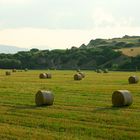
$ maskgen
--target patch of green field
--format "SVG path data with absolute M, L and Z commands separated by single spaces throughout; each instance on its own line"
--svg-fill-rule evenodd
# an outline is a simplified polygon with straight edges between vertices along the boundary
M 138 43 L 138 41 L 140 38 L 139 37 L 137 38 L 118 38 L 109 40 L 109 42 L 112 41 L 122 42 L 131 43 Z
M 1 69 L 0 74 L 0 139 L 7 139 L 14 140 L 18 139 L 55 140 L 104 140 L 102 139 L 111 140 L 119 140 L 140 139 L 140 113 L 139 109 L 140 105 L 140 84 L 128 85 L 128 77 L 135 74 L 140 76 L 139 72 L 135 73 L 131 72 L 112 72 L 105 74 L 98 74 L 92 71 L 83 71 L 87 74 L 84 80 L 78 81 L 74 81 L 73 78 L 75 71 L 51 71 L 53 78 L 51 79 L 39 79 L 39 73 L 46 71 L 38 71 L 18 72 L 14 73 L 10 76 L 5 76 L 5 71 Z M 133 95 L 133 102 L 132 106 L 121 108 L 116 108 L 112 107 L 111 98 L 113 91 L 114 91 L 119 89 L 126 89 L 131 91 Z M 45 107 L 36 107 L 34 102 L 36 93 L 39 89 L 50 90 L 55 94 L 55 101 L 53 106 Z

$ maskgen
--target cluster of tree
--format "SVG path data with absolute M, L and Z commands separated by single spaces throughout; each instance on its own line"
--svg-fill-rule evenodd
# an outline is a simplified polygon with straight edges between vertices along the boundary
M 140 56 L 135 56 L 137 57 L 130 57 L 130 60 L 125 62 L 124 64 L 120 66 L 120 69 L 123 70 L 137 70 L 135 71 L 140 70 Z
M 41 51 L 37 49 L 32 49 L 29 51 L 25 51 L 19 52 L 15 54 L 0 54 L 0 68 L 16 68 L 21 69 L 25 68 L 34 69 L 78 69 L 76 68 L 85 69 L 95 69 L 107 62 L 120 56 L 122 54 L 119 52 L 115 52 L 114 50 L 107 48 L 103 49 L 87 48 L 83 49 L 72 47 L 74 48 L 63 50 L 54 50 L 48 51 L 50 50 L 45 50 Z
M 13 68 L 22 69 L 26 68 L 33 69 L 88 69 L 107 68 L 117 70 L 121 69 L 125 70 L 130 69 L 128 70 L 140 69 L 140 56 L 135 57 L 131 57 L 125 56 L 120 52 L 115 50 L 114 48 L 134 47 L 135 46 L 140 43 L 140 37 L 136 36 L 131 37 L 126 35 L 122 39 L 118 38 L 106 40 L 107 39 L 99 39 L 91 40 L 87 45 L 83 44 L 78 48 L 73 46 L 71 49 L 61 50 L 56 49 L 54 50 L 44 50 L 32 49 L 29 51 L 22 51 L 15 54 L 0 54 L 0 68 L 9 68 L 9 69 Z

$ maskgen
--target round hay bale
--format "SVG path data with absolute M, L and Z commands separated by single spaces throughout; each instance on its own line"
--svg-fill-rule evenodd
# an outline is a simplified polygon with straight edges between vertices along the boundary
M 128 106 L 132 104 L 133 101 L 132 96 L 130 92 L 131 91 L 125 90 L 118 90 L 114 92 L 113 91 L 112 98 L 112 102 L 113 106 L 118 107 L 124 106 Z
M 96 72 L 98 73 L 102 73 L 102 70 L 101 69 L 97 69 Z
M 108 73 L 109 72 L 108 69 L 104 69 L 103 71 L 104 73 Z
M 27 72 L 28 70 L 28 68 L 25 68 L 24 71 Z
M 40 79 L 46 79 L 47 77 L 46 73 L 41 73 L 39 76 Z
M 46 73 L 46 77 L 47 79 L 51 79 L 52 77 L 53 76 L 49 73 Z
M 129 82 L 129 84 L 134 84 L 139 82 L 139 77 L 135 76 L 130 76 L 128 80 Z
M 12 72 L 16 72 L 16 69 L 12 69 Z
M 74 80 L 82 80 L 82 75 L 80 74 L 75 74 L 74 76 Z
M 79 72 L 79 74 L 83 77 L 81 78 L 85 78 L 85 74 L 83 72 Z
M 6 76 L 11 75 L 11 72 L 10 71 L 6 71 L 5 74 Z
M 35 102 L 37 106 L 50 105 L 52 105 L 54 101 L 54 96 L 51 91 L 46 91 L 40 90 L 36 93 L 35 98 Z

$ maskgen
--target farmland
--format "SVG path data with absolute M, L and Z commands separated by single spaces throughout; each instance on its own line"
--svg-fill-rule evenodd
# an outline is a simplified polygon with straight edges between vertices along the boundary
M 136 84 L 128 85 L 128 77 L 135 74 L 140 77 L 140 72 L 110 72 L 106 74 L 98 74 L 93 71 L 83 71 L 86 75 L 85 79 L 78 81 L 73 81 L 73 75 L 77 72 L 73 71 L 59 71 L 55 70 L 49 71 L 52 75 L 52 79 L 39 79 L 39 74 L 42 72 L 48 72 L 44 70 L 36 70 L 25 72 L 16 72 L 9 76 L 5 76 L 5 70 L 0 70 L 0 139 L 7 139 L 14 140 L 18 139 L 55 140 L 95 140 L 101 140 L 105 139 L 110 140 L 115 139 L 113 140 L 126 139 L 126 140 L 133 139 L 140 139 L 140 113 L 139 109 L 140 105 L 140 83 Z M 133 98 L 133 104 L 128 107 L 118 108 L 112 107 L 111 98 L 113 91 L 120 89 L 126 89 L 132 92 Z M 54 105 L 45 107 L 37 107 L 34 102 L 36 93 L 39 89 L 52 91 L 54 93 L 55 97 Z
M 136 47 L 132 48 L 123 48 L 118 50 L 120 51 L 125 55 L 135 57 L 138 55 L 140 55 L 140 47 Z

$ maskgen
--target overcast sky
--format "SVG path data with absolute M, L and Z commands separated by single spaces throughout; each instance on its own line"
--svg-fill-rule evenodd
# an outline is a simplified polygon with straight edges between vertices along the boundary
M 129 35 L 140 35 L 140 7 L 140 0 L 0 0 L 0 44 L 10 45 L 14 45 L 19 47 L 30 48 L 37 47 L 41 49 L 58 49 L 70 48 L 71 46 L 75 46 L 79 47 L 83 43 L 87 44 L 91 39 L 100 38 L 105 38 L 120 37 L 126 34 Z

